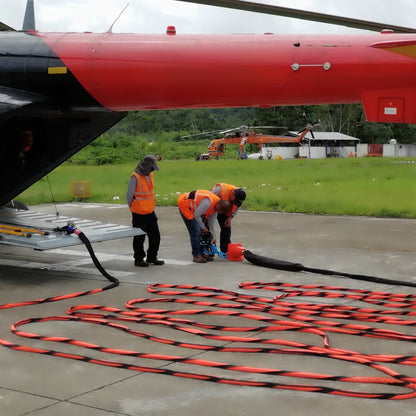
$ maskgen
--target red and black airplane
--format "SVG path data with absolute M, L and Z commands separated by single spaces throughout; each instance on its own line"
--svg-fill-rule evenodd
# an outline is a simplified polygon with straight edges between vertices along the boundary
M 0 118 L 1 140 L 0 168 L 1 172 L 0 205 L 4 205 L 123 118 L 130 111 L 160 109 L 301 105 L 349 103 L 362 103 L 369 121 L 407 123 L 416 123 L 416 35 L 411 28 L 394 27 L 381 33 L 346 35 L 179 35 L 172 26 L 163 34 L 71 33 L 40 33 L 35 29 L 33 0 L 28 0 L 23 31 L 14 31 L 2 23 L 0 35 Z M 181 0 L 191 2 L 301 18 L 331 22 L 380 31 L 383 25 L 236 0 L 211 0 L 201 1 Z

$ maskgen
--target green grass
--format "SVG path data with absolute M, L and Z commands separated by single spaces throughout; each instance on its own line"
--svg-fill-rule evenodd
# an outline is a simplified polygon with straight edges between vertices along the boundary
M 354 159 L 296 160 L 270 161 L 248 160 L 219 160 L 203 161 L 183 160 L 173 161 L 165 160 L 160 162 L 160 171 L 155 172 L 155 192 L 157 196 L 157 204 L 161 206 L 176 206 L 177 194 L 195 189 L 209 189 L 218 182 L 228 182 L 245 188 L 248 197 L 242 208 L 255 211 L 276 211 L 321 214 L 356 215 L 388 217 L 416 218 L 416 162 L 411 158 L 360 158 Z M 48 176 L 56 202 L 72 201 L 69 191 L 69 181 L 91 180 L 93 196 L 84 201 L 106 203 L 124 203 L 127 182 L 136 164 L 129 165 L 83 166 L 62 165 Z M 17 198 L 29 205 L 53 202 L 47 180 L 42 179 Z

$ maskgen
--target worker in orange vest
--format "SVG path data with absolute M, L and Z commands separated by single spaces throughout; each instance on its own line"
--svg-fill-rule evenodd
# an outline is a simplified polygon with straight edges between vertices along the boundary
M 156 265 L 163 265 L 164 261 L 157 258 L 160 242 L 160 233 L 158 225 L 158 219 L 155 212 L 154 181 L 153 174 L 153 170 L 160 170 L 154 155 L 147 155 L 137 166 L 130 178 L 127 189 L 126 198 L 129 207 L 132 213 L 132 223 L 133 227 L 141 228 L 148 235 L 148 247 L 146 260 L 144 259 L 146 254 L 144 248 L 145 234 L 133 237 L 134 265 L 141 267 L 148 267 L 150 263 Z
M 228 252 L 228 246 L 231 242 L 231 222 L 232 218 L 236 215 L 239 209 L 246 198 L 246 192 L 242 189 L 230 184 L 224 183 L 218 183 L 212 188 L 211 192 L 218 196 L 224 200 L 231 201 L 233 205 L 231 211 L 227 213 L 219 213 L 217 217 L 218 222 L 220 226 L 220 248 L 221 252 L 226 253 Z
M 222 200 L 217 196 L 207 190 L 196 190 L 191 192 L 185 193 L 179 196 L 178 201 L 178 205 L 181 215 L 189 234 L 193 257 L 193 261 L 197 263 L 205 263 L 214 259 L 212 257 L 204 254 L 201 249 L 200 242 L 200 236 L 201 232 L 204 234 L 211 232 L 213 236 L 213 244 L 216 244 L 216 239 L 215 224 L 218 213 L 224 213 L 229 211 L 232 207 L 231 202 Z

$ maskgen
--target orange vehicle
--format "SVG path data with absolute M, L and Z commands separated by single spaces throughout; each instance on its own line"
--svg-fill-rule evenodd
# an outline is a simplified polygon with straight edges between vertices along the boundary
M 260 152 L 264 144 L 278 143 L 281 144 L 292 144 L 301 143 L 306 134 L 311 130 L 312 125 L 309 125 L 297 134 L 289 133 L 289 132 L 284 135 L 279 136 L 273 135 L 265 135 L 261 133 L 255 133 L 254 128 L 251 128 L 249 133 L 247 128 L 241 128 L 230 130 L 233 133 L 227 133 L 226 137 L 215 139 L 211 141 L 208 147 L 208 153 L 210 157 L 217 158 L 224 155 L 225 153 L 226 144 L 240 144 L 238 155 L 238 159 L 246 159 L 247 157 L 246 144 L 257 144 Z

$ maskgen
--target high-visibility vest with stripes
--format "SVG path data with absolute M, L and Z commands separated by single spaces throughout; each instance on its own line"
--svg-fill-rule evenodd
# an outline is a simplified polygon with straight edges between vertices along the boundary
M 233 190 L 238 189 L 236 186 L 230 184 L 224 183 L 217 183 L 214 188 L 217 186 L 219 186 L 221 187 L 220 198 L 224 200 L 230 200 L 230 195 Z M 231 211 L 231 213 L 226 214 L 229 215 L 235 212 L 237 208 L 237 206 L 233 204 Z
M 203 198 L 208 198 L 210 201 L 210 205 L 209 209 L 205 212 L 203 216 L 206 217 L 212 215 L 215 211 L 215 207 L 218 202 L 220 198 L 211 192 L 207 190 L 198 190 L 180 195 L 178 199 L 178 206 L 182 214 L 189 220 L 193 219 L 195 211 L 198 206 Z
M 154 185 L 153 177 L 153 173 L 151 173 L 147 176 L 139 175 L 136 171 L 131 175 L 136 177 L 137 183 L 135 192 L 133 200 L 130 206 L 130 210 L 135 213 L 143 215 L 152 213 L 155 208 Z

